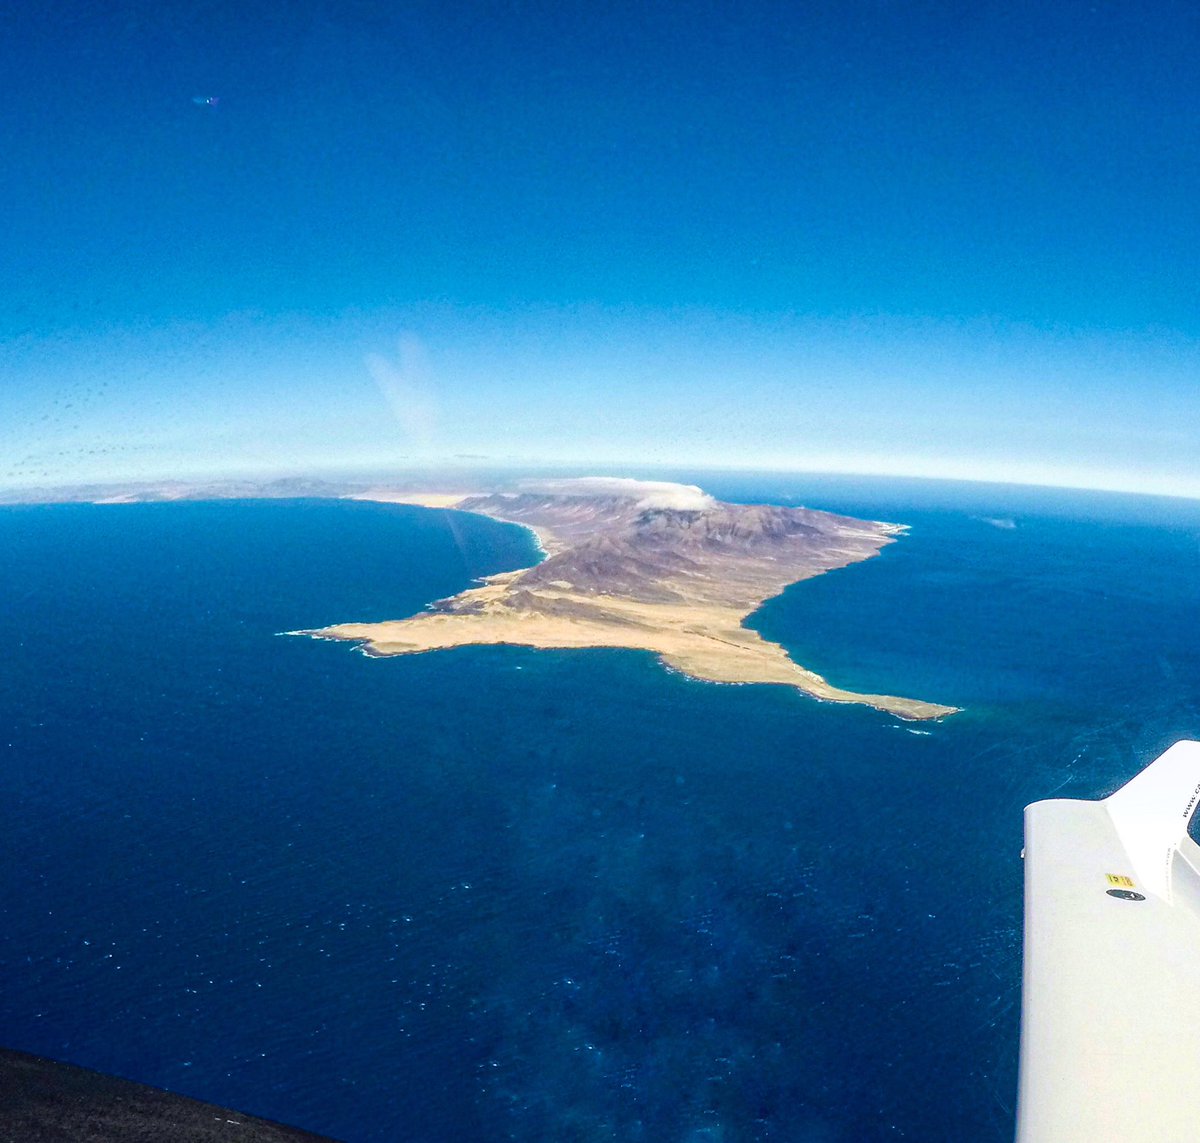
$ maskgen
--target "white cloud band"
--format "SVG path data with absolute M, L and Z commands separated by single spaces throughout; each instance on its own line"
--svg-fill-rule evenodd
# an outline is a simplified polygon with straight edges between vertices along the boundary
M 716 501 L 697 486 L 671 482 L 638 480 L 633 478 L 596 476 L 523 483 L 522 488 L 527 491 L 540 491 L 558 495 L 612 496 L 637 500 L 640 506 L 648 508 L 663 508 L 690 511 L 704 510 L 715 505 Z

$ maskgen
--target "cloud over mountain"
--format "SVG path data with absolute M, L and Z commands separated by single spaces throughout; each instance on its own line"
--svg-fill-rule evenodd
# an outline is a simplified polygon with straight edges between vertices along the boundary
M 522 483 L 522 489 L 532 492 L 541 492 L 557 495 L 612 496 L 637 500 L 641 507 L 696 511 L 712 508 L 718 502 L 697 486 L 665 481 L 649 481 L 623 477 L 594 476 Z

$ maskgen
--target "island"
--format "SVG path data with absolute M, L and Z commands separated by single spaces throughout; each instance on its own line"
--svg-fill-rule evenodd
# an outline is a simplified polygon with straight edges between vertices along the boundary
M 489 577 L 411 617 L 372 623 L 349 622 L 290 634 L 355 642 L 371 656 L 408 655 L 467 645 L 502 644 L 544 648 L 625 648 L 652 652 L 668 667 L 695 679 L 721 683 L 781 683 L 828 702 L 865 704 L 905 720 L 936 720 L 955 713 L 958 708 L 915 699 L 843 690 L 792 660 L 784 648 L 743 625 L 749 614 L 789 585 L 872 557 L 906 530 L 900 525 L 855 519 L 809 508 L 724 503 L 689 485 L 615 478 L 576 478 L 524 484 L 516 491 L 458 494 L 370 488 L 350 494 L 352 498 L 469 512 L 525 526 L 535 534 L 546 558 L 529 567 Z

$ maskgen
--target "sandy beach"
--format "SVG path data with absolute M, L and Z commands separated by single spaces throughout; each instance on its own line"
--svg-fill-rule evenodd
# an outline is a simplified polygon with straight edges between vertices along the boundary
M 868 705 L 907 720 L 937 719 L 955 713 L 957 708 L 895 696 L 855 693 L 830 685 L 824 678 L 792 661 L 784 649 L 742 626 L 738 613 L 712 608 L 643 604 L 609 599 L 602 603 L 565 594 L 547 595 L 548 600 L 564 605 L 561 617 L 517 613 L 502 605 L 507 584 L 494 582 L 456 598 L 482 603 L 485 611 L 467 614 L 426 613 L 403 620 L 364 624 L 342 624 L 306 633 L 321 638 L 360 642 L 369 654 L 383 656 L 411 654 L 466 645 L 505 644 L 543 648 L 577 648 L 608 647 L 646 650 L 657 654 L 665 664 L 693 678 L 720 683 L 770 683 L 788 685 L 825 701 Z

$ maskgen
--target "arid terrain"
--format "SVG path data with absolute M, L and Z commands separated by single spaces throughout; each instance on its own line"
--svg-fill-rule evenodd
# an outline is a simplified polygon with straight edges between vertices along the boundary
M 547 648 L 621 647 L 654 651 L 666 665 L 692 677 L 715 682 L 785 684 L 826 701 L 866 704 L 906 719 L 936 719 L 954 713 L 956 708 L 916 699 L 845 691 L 790 659 L 785 649 L 744 626 L 744 620 L 766 600 L 794 583 L 874 556 L 904 530 L 896 525 L 855 519 L 802 508 L 722 503 L 689 486 L 599 480 L 554 482 L 535 491 L 476 495 L 396 492 L 381 488 L 355 494 L 359 498 L 471 512 L 527 526 L 536 534 L 548 558 L 529 568 L 495 576 L 412 617 L 377 623 L 346 623 L 299 634 L 360 642 L 370 655 L 411 654 L 469 644 L 511 644 Z

